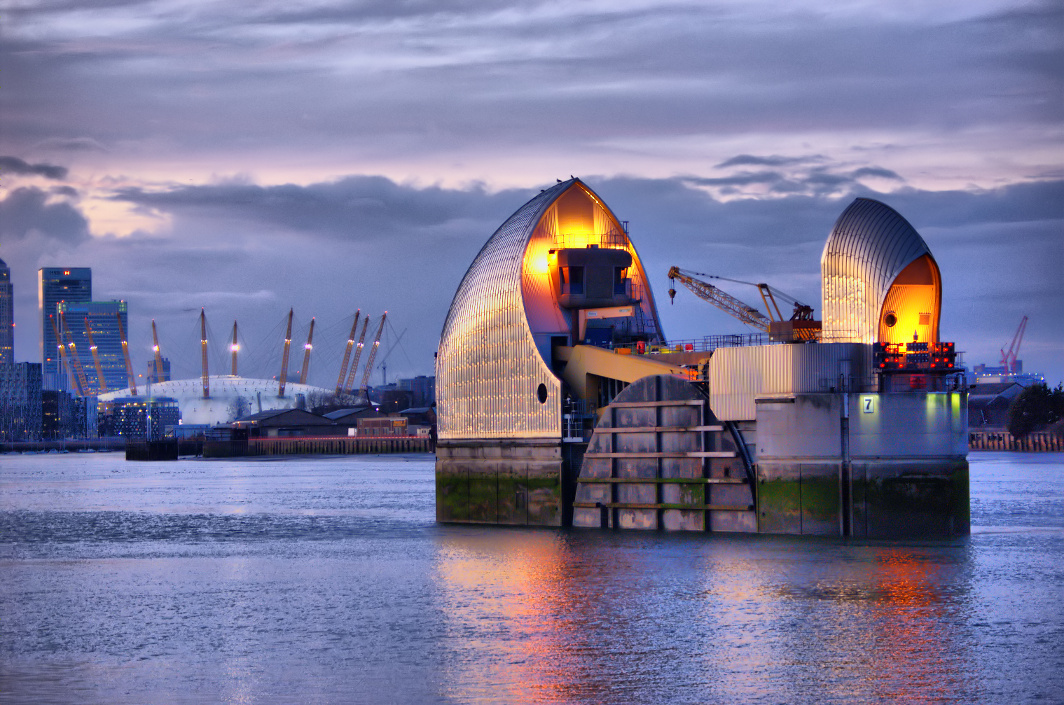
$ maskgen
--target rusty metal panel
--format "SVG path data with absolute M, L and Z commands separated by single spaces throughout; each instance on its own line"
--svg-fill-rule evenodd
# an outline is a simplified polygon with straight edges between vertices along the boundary
M 861 391 L 870 380 L 871 360 L 871 345 L 855 343 L 815 343 L 722 348 L 717 349 L 709 361 L 710 404 L 714 414 L 722 421 L 756 420 L 755 399 L 759 397 L 780 396 L 808 393 L 827 392 L 844 388 Z
M 899 214 L 887 205 L 873 199 L 856 198 L 838 218 L 826 242 L 821 261 L 822 279 L 823 338 L 830 341 L 872 343 L 876 341 L 881 307 L 893 281 L 906 266 L 925 254 L 930 256 L 930 250 L 915 229 Z

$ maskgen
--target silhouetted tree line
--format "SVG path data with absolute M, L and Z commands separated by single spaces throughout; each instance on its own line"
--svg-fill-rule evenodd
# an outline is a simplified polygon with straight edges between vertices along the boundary
M 1052 391 L 1043 383 L 1028 387 L 1014 399 L 1008 410 L 1006 427 L 1014 437 L 1021 438 L 1034 431 L 1040 430 L 1061 420 L 1064 416 L 1064 384 L 1059 384 Z

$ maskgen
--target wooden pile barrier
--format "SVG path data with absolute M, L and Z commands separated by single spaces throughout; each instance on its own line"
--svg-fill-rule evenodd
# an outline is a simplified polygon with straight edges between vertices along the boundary
M 421 453 L 432 452 L 431 439 L 424 436 L 396 436 L 364 437 L 328 436 L 326 437 L 288 437 L 250 438 L 247 442 L 247 455 L 255 456 L 276 455 L 335 455 L 358 454 Z
M 1060 434 L 1048 431 L 1033 432 L 1022 438 L 1017 438 L 1005 430 L 969 430 L 969 450 L 989 450 L 1031 452 L 1059 452 L 1064 451 L 1064 438 Z

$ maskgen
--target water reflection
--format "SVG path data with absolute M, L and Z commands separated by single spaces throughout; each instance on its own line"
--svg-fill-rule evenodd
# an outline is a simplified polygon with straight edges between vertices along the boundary
M 969 653 L 967 545 L 954 543 L 929 549 L 766 539 L 643 537 L 609 533 L 481 532 L 455 529 L 439 537 L 436 576 L 452 657 L 445 694 L 460 701 L 508 700 L 534 693 L 538 701 L 668 701 L 695 692 L 708 699 L 762 698 L 783 692 L 802 699 L 815 693 L 821 701 L 953 699 L 980 696 L 978 670 Z
M 1064 702 L 1064 619 L 1059 608 L 1064 572 L 1064 472 L 1023 456 L 982 475 L 978 456 L 972 464 L 973 535 L 964 541 L 922 544 L 856 543 L 805 538 L 704 536 L 443 526 L 433 522 L 433 471 L 431 460 L 359 459 L 128 464 L 120 458 L 8 459 L 0 467 L 0 703 L 289 702 L 510 703 L 863 702 Z

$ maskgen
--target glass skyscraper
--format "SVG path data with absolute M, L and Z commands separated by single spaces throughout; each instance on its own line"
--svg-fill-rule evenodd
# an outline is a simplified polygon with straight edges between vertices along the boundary
M 68 372 L 63 365 L 59 355 L 53 319 L 62 336 L 61 324 L 57 317 L 57 306 L 60 302 L 75 303 L 90 302 L 92 298 L 91 268 L 81 268 L 45 267 L 38 270 L 38 307 L 41 324 L 40 349 L 43 368 L 43 380 L 44 388 L 65 390 L 69 388 Z
M 87 395 L 97 395 L 127 387 L 128 378 L 122 348 L 118 318 L 122 320 L 121 329 L 128 330 L 127 301 L 116 301 L 60 302 L 56 305 L 75 343 L 75 352 L 86 379 L 87 387 L 83 392 Z M 68 348 L 67 353 L 69 359 L 72 351 Z M 99 375 L 95 365 L 99 363 Z
M 10 278 L 10 271 L 5 262 L 0 258 L 0 364 L 14 363 L 13 343 L 14 339 L 13 298 L 13 289 Z

